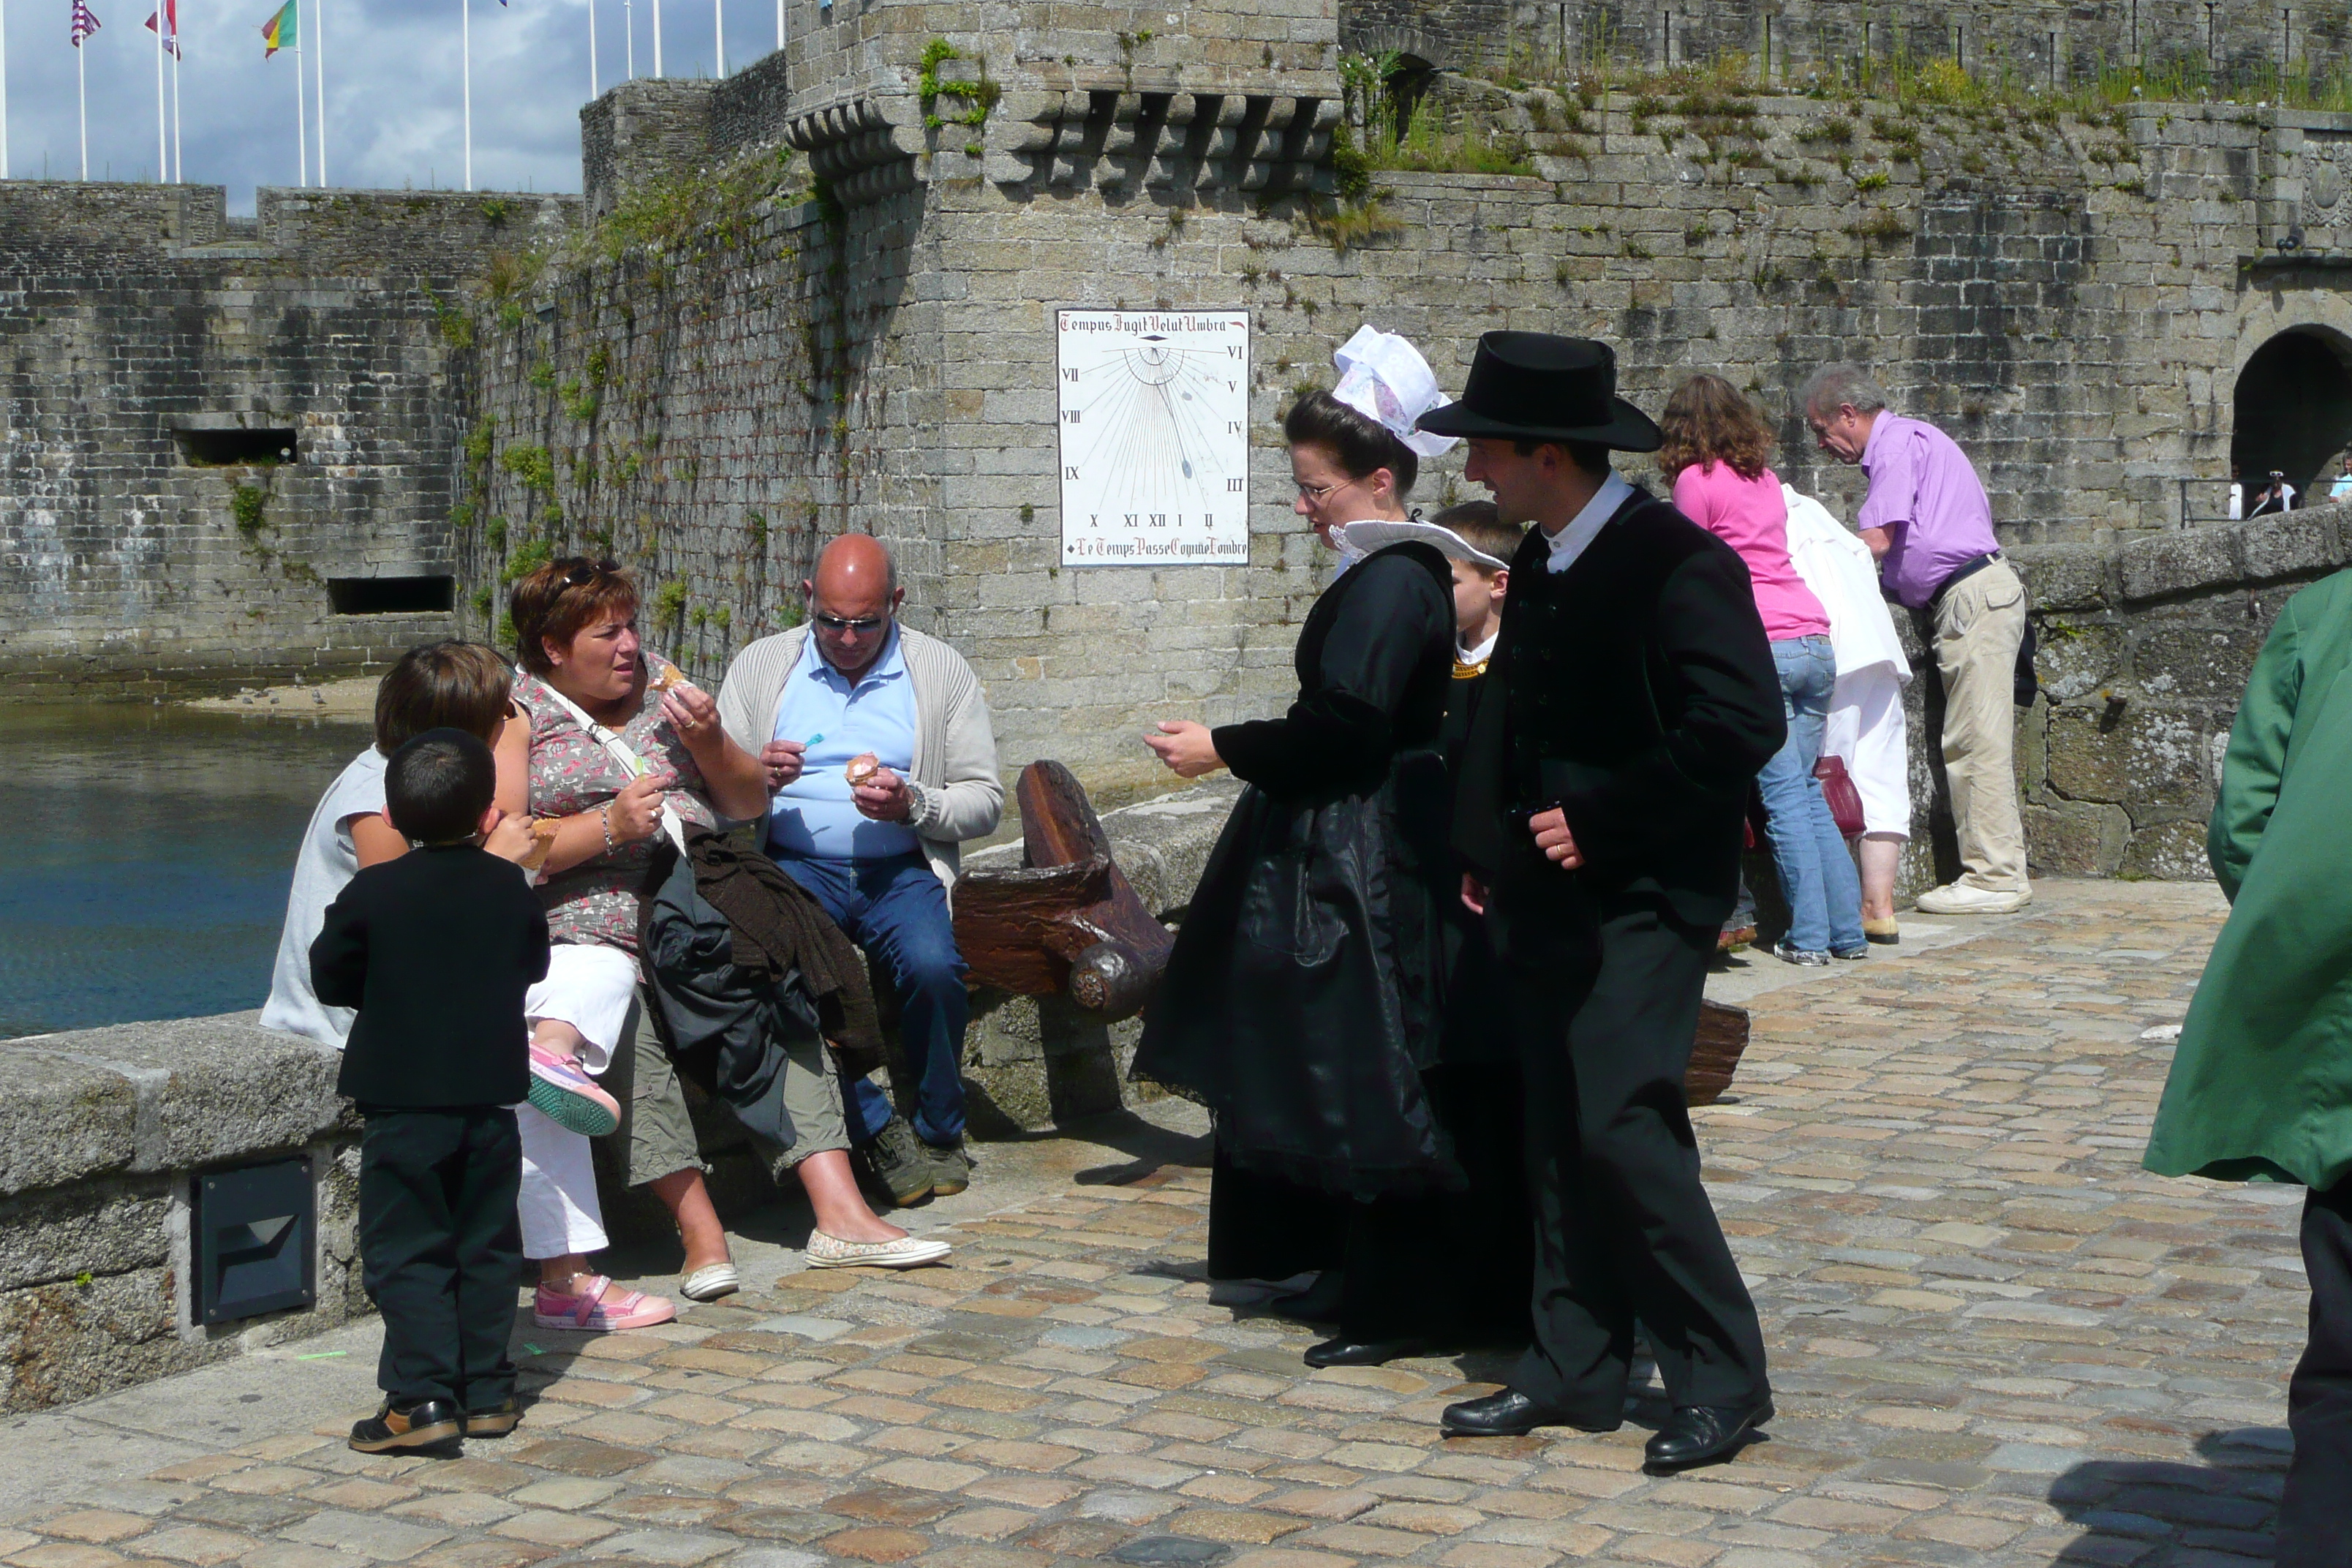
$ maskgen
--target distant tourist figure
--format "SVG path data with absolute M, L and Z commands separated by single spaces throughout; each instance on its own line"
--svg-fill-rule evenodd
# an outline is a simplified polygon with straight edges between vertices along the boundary
M 384 1332 L 377 1378 L 386 1398 L 377 1415 L 353 1426 L 349 1446 L 362 1452 L 457 1449 L 465 1436 L 502 1437 L 520 1422 L 509 1346 L 521 1250 L 517 1203 L 522 1157 L 513 1106 L 529 1092 L 523 995 L 547 972 L 548 921 L 517 868 L 479 847 L 499 823 L 494 758 L 478 736 L 438 728 L 406 741 L 387 762 L 386 819 L 417 851 L 361 870 L 329 907 L 310 952 L 313 991 L 321 1003 L 356 1011 L 336 1086 L 363 1117 L 359 1180 L 359 1240 L 364 1286 L 381 1313 Z
M 1770 430 L 1745 395 L 1721 376 L 1702 374 L 1685 380 L 1668 399 L 1664 414 L 1659 470 L 1670 478 L 1675 509 L 1732 546 L 1745 562 L 1778 672 L 1788 739 L 1759 774 L 1775 869 L 1790 915 L 1788 934 L 1772 949 L 1775 956 L 1793 964 L 1818 965 L 1868 957 L 1858 874 L 1815 774 L 1838 670 L 1828 615 L 1790 559 L 1788 510 L 1780 479 L 1766 464 L 1774 441 Z
M 546 840 L 538 889 L 556 943 L 617 951 L 634 968 L 638 939 L 638 891 L 666 818 L 715 826 L 719 816 L 754 816 L 765 797 L 757 762 L 727 741 L 712 700 L 642 647 L 635 622 L 640 598 L 634 580 L 614 563 L 568 556 L 541 566 L 515 584 L 509 605 L 520 663 L 514 696 L 528 716 L 527 804 Z M 544 1010 L 589 1039 L 580 1065 L 596 1070 L 621 1114 L 608 1143 L 625 1185 L 647 1185 L 670 1212 L 685 1247 L 680 1293 L 698 1301 L 733 1292 L 740 1284 L 708 1190 L 682 1089 L 638 999 L 617 1022 L 609 1003 L 560 973 Z M 533 1319 L 546 1326 L 597 1331 L 648 1327 L 676 1316 L 668 1300 L 619 1288 L 586 1263 L 605 1243 L 588 1142 L 573 1131 L 527 1116 L 521 1120 L 532 1173 L 524 1184 L 526 1244 L 541 1267 Z M 581 977 L 593 986 L 596 959 L 580 953 Z M 612 1035 L 609 1059 L 595 1036 Z M 558 1037 L 541 1027 L 542 1050 Z
M 1822 451 L 1864 468 L 1869 486 L 1856 520 L 1863 540 L 1881 561 L 1881 580 L 1889 595 L 1922 616 L 1922 635 L 1934 647 L 1944 696 L 1940 747 L 1949 787 L 1961 872 L 1953 882 L 1921 894 L 1916 907 L 1932 914 L 2000 913 L 2022 908 L 2032 900 L 2013 768 L 2017 660 L 2027 626 L 2024 585 L 2000 552 L 1984 489 L 1968 457 L 1932 424 L 1895 415 L 1884 392 L 1860 364 L 1835 362 L 1814 372 L 1801 390 L 1801 409 Z
M 2287 482 L 2282 470 L 2270 470 L 2264 481 L 2253 493 L 2243 513 L 2246 519 L 2289 510 L 2294 508 L 2297 494 L 2295 488 Z
M 1442 733 L 1456 660 L 1457 613 L 1449 559 L 1410 525 L 1404 506 L 1422 460 L 1453 443 L 1413 432 L 1413 417 L 1444 399 L 1423 359 L 1404 339 L 1367 327 L 1334 355 L 1342 375 L 1336 392 L 1307 392 L 1285 416 L 1298 513 L 1341 560 L 1303 621 L 1294 653 L 1299 694 L 1283 717 L 1211 727 L 1188 720 L 1164 720 L 1145 742 L 1175 775 L 1193 779 L 1223 766 L 1245 783 L 1196 889 L 1143 1030 L 1134 1070 L 1200 1099 L 1216 1116 L 1207 1254 L 1212 1279 L 1277 1281 L 1320 1270 L 1311 1289 L 1276 1302 L 1289 1315 L 1338 1327 L 1308 1354 L 1317 1365 L 1381 1362 L 1444 1331 L 1444 1282 L 1430 1270 L 1475 1266 L 1424 1233 L 1439 1194 L 1464 1183 L 1424 1077 L 1444 1056 L 1441 900 L 1449 895 Z M 1398 540 L 1367 552 L 1350 526 L 1395 529 Z
M 2352 448 L 2348 448 L 2339 456 L 2339 472 L 2331 484 L 2328 494 L 2330 503 L 2340 502 L 2352 498 Z
M 2278 1568 L 2347 1568 L 2352 1562 L 2347 1500 L 2352 1499 L 2352 572 L 2340 572 L 2296 593 L 2282 608 L 2254 667 L 2234 723 L 2206 846 L 2213 874 L 2231 904 L 2185 1020 L 2144 1162 L 2159 1174 L 2305 1184 L 2300 1241 L 2311 1293 L 2307 1347 L 2289 1383 L 2288 1417 L 2294 1442 L 2275 1530 Z
M 1532 1343 L 1497 1394 L 1448 1405 L 1441 1418 L 1447 1433 L 1508 1436 L 1551 1425 L 1608 1432 L 1622 1425 L 1640 1324 L 1674 1409 L 1644 1450 L 1651 1469 L 1671 1471 L 1725 1458 L 1773 1414 L 1760 1324 L 1706 1194 L 1683 1092 L 1708 964 L 1733 902 L 1749 784 L 1788 739 L 1780 681 L 1747 571 L 1732 547 L 1611 471 L 1610 450 L 1657 450 L 1659 427 L 1615 392 L 1615 357 L 1605 343 L 1504 331 L 1482 337 L 1461 401 L 1422 416 L 1422 428 L 1470 439 L 1466 477 L 1489 488 L 1505 521 L 1537 523 L 1516 552 L 1496 652 L 1456 783 L 1455 846 L 1475 868 L 1460 896 L 1486 913 L 1516 1005 L 1536 1247 Z
M 904 596 L 890 553 L 872 536 L 852 532 L 829 542 L 803 589 L 807 624 L 753 642 L 735 656 L 720 686 L 719 714 L 728 731 L 761 765 L 761 804 L 736 816 L 764 816 L 766 851 L 887 973 L 900 1003 L 899 1034 L 912 1081 L 912 1125 L 868 1077 L 844 1085 L 847 1134 L 893 1202 L 904 1205 L 966 1191 L 973 1163 L 965 1148 L 966 1097 L 961 1068 L 970 1005 L 948 904 L 962 842 L 993 832 L 1002 816 L 1003 788 L 985 694 L 964 658 L 950 646 L 897 622 Z
M 1835 519 L 1820 501 L 1783 484 L 1790 560 L 1828 614 L 1837 670 L 1822 749 L 1843 763 L 1862 805 L 1864 827 L 1858 845 L 1863 932 L 1874 943 L 1895 944 L 1901 938 L 1893 901 L 1903 847 L 1909 837 L 1911 810 L 1907 728 L 1901 690 L 1913 675 L 1877 579 L 1876 566 L 1866 545 Z

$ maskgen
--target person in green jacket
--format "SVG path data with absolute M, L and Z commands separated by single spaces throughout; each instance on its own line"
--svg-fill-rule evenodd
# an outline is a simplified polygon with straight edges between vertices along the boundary
M 2311 1292 L 2307 1346 L 2289 1383 L 2289 1423 L 2295 1443 L 2276 1525 L 2277 1568 L 2352 1568 L 2352 1531 L 2344 1526 L 2352 1496 L 2352 570 L 2307 586 L 2285 604 L 2259 657 L 2235 721 L 2208 840 L 2209 861 L 2231 907 L 2189 1007 L 2144 1161 L 2158 1174 L 2301 1184 L 2308 1189 L 2300 1234 Z

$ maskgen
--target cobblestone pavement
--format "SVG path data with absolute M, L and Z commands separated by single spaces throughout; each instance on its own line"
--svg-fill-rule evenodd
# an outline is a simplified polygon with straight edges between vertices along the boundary
M 2086 1563 L 2216 1568 L 2263 1559 L 2286 1448 L 2283 1396 L 2305 1302 L 2294 1235 L 2299 1191 L 2157 1181 L 2137 1164 L 2169 1048 L 2143 1032 L 2179 1018 L 2221 910 L 2210 887 L 2051 884 L 2032 912 L 1968 941 L 1763 994 L 1735 1102 L 1700 1113 L 1713 1190 L 1765 1310 L 1781 1416 L 1737 1462 L 1680 1479 L 1640 1474 L 1648 1402 L 1617 1435 L 1444 1441 L 1433 1418 L 1496 1366 L 1478 1356 L 1309 1374 L 1297 1359 L 1309 1333 L 1256 1312 L 1254 1291 L 1202 1282 L 1205 1173 L 1182 1164 L 1103 1169 L 1048 1200 L 958 1224 L 959 1266 L 906 1275 L 796 1274 L 659 1332 L 597 1340 L 523 1330 L 536 1405 L 520 1433 L 451 1461 L 360 1457 L 338 1440 L 352 1415 L 21 1509 L 0 1532 L 0 1560 L 28 1568 L 99 1568 L 127 1560 L 194 1564 L 649 1563 L 790 1568 L 834 1561 L 987 1567 L 1087 1562 L 1311 1568 L 1395 1561 L 1466 1568 L 1532 1568 L 1563 1560 L 1724 1568 L 1840 1563 Z

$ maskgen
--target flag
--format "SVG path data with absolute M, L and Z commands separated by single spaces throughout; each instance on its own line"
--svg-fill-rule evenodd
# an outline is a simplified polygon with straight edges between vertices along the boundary
M 299 25 L 298 0 L 287 0 L 285 4 L 261 29 L 266 45 L 265 59 L 282 47 L 299 47 Z
M 149 30 L 159 31 L 163 36 L 163 46 L 176 58 L 180 58 L 181 51 L 177 37 L 176 16 L 176 0 L 163 0 L 157 13 L 152 14 L 144 25 Z
M 100 25 L 83 0 L 73 0 L 70 31 L 70 42 L 79 48 L 85 37 L 100 29 Z

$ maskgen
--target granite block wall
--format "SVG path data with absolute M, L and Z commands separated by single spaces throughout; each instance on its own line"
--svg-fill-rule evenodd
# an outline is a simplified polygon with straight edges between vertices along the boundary
M 502 519 L 507 543 L 467 552 L 475 625 L 495 626 L 499 581 L 535 531 L 547 549 L 611 541 L 637 561 L 667 619 L 656 631 L 704 679 L 751 637 L 789 623 L 815 543 L 845 527 L 866 528 L 898 549 L 915 624 L 954 640 L 990 689 L 1008 775 L 1033 756 L 1066 761 L 1108 802 L 1162 786 L 1135 733 L 1153 719 L 1180 714 L 1223 721 L 1277 710 L 1290 691 L 1292 631 L 1328 567 L 1291 512 L 1277 419 L 1301 384 L 1329 380 L 1328 353 L 1363 321 L 1411 335 L 1457 386 L 1479 331 L 1507 326 L 1601 336 L 1619 345 L 1624 391 L 1654 411 L 1681 377 L 1701 368 L 1733 376 L 1780 416 L 1782 475 L 1852 514 L 1859 471 L 1825 463 L 1806 441 L 1790 395 L 1808 371 L 1834 356 L 1877 365 L 1901 409 L 1937 420 L 1964 443 L 1985 476 L 2004 541 L 2116 543 L 2180 521 L 2179 475 L 2210 488 L 2229 458 L 2237 368 L 2284 330 L 2352 347 L 2352 321 L 2325 261 L 2351 212 L 2329 177 L 2352 118 L 2214 106 L 2154 105 L 2095 121 L 1757 95 L 1713 106 L 1496 91 L 1481 111 L 1513 142 L 1527 174 L 1383 172 L 1364 205 L 1336 205 L 1323 149 L 1338 104 L 1332 78 L 1277 97 L 1264 81 L 1234 94 L 1062 81 L 1076 68 L 1033 48 L 987 67 L 1002 98 L 980 128 L 910 112 L 913 71 L 891 49 L 915 36 L 860 11 L 878 56 L 856 80 L 794 78 L 780 149 L 722 147 L 709 93 L 689 84 L 635 84 L 702 117 L 703 151 L 648 187 L 677 195 L 696 167 L 720 183 L 760 171 L 757 193 L 658 242 L 560 255 L 521 307 L 485 330 L 465 384 L 498 448 L 461 484 L 478 530 Z M 1068 567 L 1059 564 L 1053 311 L 1063 306 L 1247 309 L 1252 317 L 1251 559 L 1246 566 Z M 551 496 L 561 521 L 519 531 L 518 518 L 558 518 L 503 456 L 512 443 L 561 451 Z M 568 418 L 565 389 L 602 353 L 629 391 L 603 396 L 591 421 Z M 1245 103 L 1256 153 L 1202 138 L 1229 98 Z M 1418 500 L 1428 506 L 1463 494 L 1457 454 L 1426 467 Z M 2274 247 L 2291 226 L 2305 251 Z
M 19 700 L 141 693 L 270 676 L 354 674 L 457 624 L 427 584 L 389 602 L 347 585 L 383 579 L 438 579 L 454 593 L 449 489 L 460 428 L 446 379 L 460 289 L 500 250 L 520 250 L 577 213 L 572 198 L 264 190 L 254 220 L 228 219 L 220 188 L 8 182 L 0 184 L 0 658 Z
M 2089 6 L 2068 0 L 1989 0 L 1923 13 L 1843 0 L 1758 0 L 1651 7 L 1593 0 L 1355 0 L 1342 18 L 1342 42 L 1363 53 L 1396 48 L 1441 69 L 1541 66 L 1600 57 L 1656 68 L 1742 54 L 1771 79 L 1795 83 L 1841 71 L 1851 78 L 1867 62 L 1955 58 L 1979 75 L 2006 74 L 2024 84 L 2058 89 L 2135 61 L 2157 70 L 2183 66 L 2247 83 L 2286 70 L 2323 72 L 2340 69 L 2352 51 L 2352 23 L 2341 0 L 2289 8 L 2230 0 L 2209 7 L 2200 0 L 2128 0 Z

